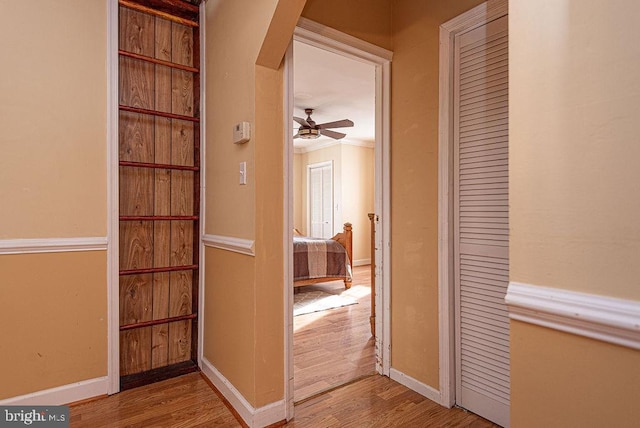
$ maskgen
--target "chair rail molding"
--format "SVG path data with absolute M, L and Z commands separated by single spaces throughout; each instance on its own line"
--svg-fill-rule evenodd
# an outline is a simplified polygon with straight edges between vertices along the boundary
M 78 237 L 74 238 L 48 238 L 26 239 L 6 239 L 0 240 L 0 255 L 19 254 L 50 253 L 87 251 L 100 251 L 107 250 L 108 237 Z
M 635 349 L 640 349 L 640 301 L 635 301 L 579 292 L 516 282 L 510 282 L 505 300 L 509 310 L 509 318 L 521 321 Z
M 203 234 L 202 241 L 205 247 L 216 248 L 251 256 L 255 256 L 254 240 L 219 235 Z

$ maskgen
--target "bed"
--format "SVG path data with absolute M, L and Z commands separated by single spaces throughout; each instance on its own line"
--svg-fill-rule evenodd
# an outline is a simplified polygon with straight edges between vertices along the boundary
M 329 239 L 314 238 L 303 236 L 294 230 L 293 250 L 294 254 L 294 282 L 292 286 L 296 287 L 323 282 L 343 279 L 346 289 L 350 289 L 352 282 L 352 269 L 351 265 L 352 255 L 352 227 L 351 223 L 345 223 L 342 232 Z

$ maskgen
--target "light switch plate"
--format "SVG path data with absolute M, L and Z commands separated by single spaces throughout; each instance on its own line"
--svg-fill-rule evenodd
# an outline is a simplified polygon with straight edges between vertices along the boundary
M 242 185 L 246 185 L 247 181 L 246 172 L 246 162 L 240 162 L 239 167 L 239 184 Z

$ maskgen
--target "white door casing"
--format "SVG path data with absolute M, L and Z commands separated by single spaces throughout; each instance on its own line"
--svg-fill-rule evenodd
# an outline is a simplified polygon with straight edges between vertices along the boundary
M 375 100 L 376 104 L 375 123 L 375 210 L 377 215 L 375 244 L 376 252 L 375 256 L 376 272 L 371 284 L 376 288 L 376 365 L 377 372 L 388 376 L 390 369 L 390 291 L 390 124 L 390 64 L 392 57 L 392 52 L 323 25 L 301 17 L 295 30 L 294 39 L 331 52 L 374 65 L 375 69 Z M 292 50 L 290 46 L 285 59 L 284 112 L 285 134 L 285 196 L 285 235 L 285 283 L 289 284 L 292 280 L 292 245 L 292 220 L 293 214 L 292 195 L 293 145 L 290 139 L 293 134 L 292 122 L 290 119 L 293 115 L 293 93 Z M 293 339 L 292 316 L 293 294 L 292 287 L 285 287 L 285 398 L 287 419 L 293 418 Z

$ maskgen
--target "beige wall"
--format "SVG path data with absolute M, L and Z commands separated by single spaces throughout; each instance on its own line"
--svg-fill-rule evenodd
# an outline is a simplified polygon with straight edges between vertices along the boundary
M 307 0 L 303 11 L 302 16 L 333 28 L 386 49 L 392 50 L 392 27 L 391 23 L 392 7 L 392 2 L 388 0 Z
M 640 253 L 640 198 L 633 197 L 639 193 L 640 171 L 636 160 L 640 157 L 637 125 L 640 121 L 640 46 L 622 41 L 637 39 L 637 17 L 640 12 L 640 3 L 632 1 L 602 2 L 588 0 L 574 4 L 567 1 L 514 2 L 510 18 L 511 83 L 520 89 L 512 93 L 511 116 L 512 166 L 510 178 L 513 189 L 510 205 L 516 214 L 512 216 L 512 276 L 518 281 L 612 296 L 640 300 L 640 288 L 636 286 L 640 271 L 636 255 Z M 533 11 L 539 18 L 523 23 Z
M 640 418 L 640 408 L 637 403 L 640 392 L 640 352 L 630 349 L 512 320 L 511 327 L 511 426 L 524 428 L 555 427 L 636 427 Z
M 0 164 L 0 239 L 94 236 L 106 236 L 106 40 L 106 4 L 102 1 L 63 0 L 54 2 L 39 0 L 27 2 L 2 1 L 0 16 L 0 45 L 3 66 L 0 73 L 0 120 L 2 151 Z
M 12 397 L 107 375 L 107 320 L 106 253 L 102 251 L 14 255 L 0 256 L 0 377 L 2 381 L 0 389 L 0 399 Z
M 392 366 L 404 373 L 437 389 L 439 380 L 438 363 L 438 209 L 438 142 L 439 26 L 443 23 L 478 4 L 480 0 L 450 1 L 422 1 L 398 0 L 393 2 L 393 28 L 392 97 L 391 190 L 392 294 L 391 298 Z
M 206 233 L 255 239 L 255 257 L 211 249 L 206 249 L 205 290 L 204 355 L 243 395 L 256 408 L 282 399 L 284 395 L 284 275 L 283 245 L 284 199 L 283 68 L 279 66 L 304 2 L 300 1 L 279 2 L 274 0 L 228 2 L 211 0 L 206 3 L 207 24 L 206 33 L 207 58 L 206 139 Z M 241 146 L 233 145 L 231 139 L 233 124 L 244 120 L 252 122 L 252 140 Z M 248 185 L 239 187 L 237 167 L 240 161 L 248 161 Z M 257 63 L 277 66 L 270 68 Z
M 371 259 L 371 242 L 370 223 L 367 214 L 374 211 L 374 150 L 370 148 L 348 145 L 342 145 L 342 195 L 343 221 L 351 222 L 353 226 L 353 261 L 364 261 Z
M 105 237 L 107 233 L 106 149 L 106 2 L 74 0 L 17 2 L 2 0 L 0 4 L 0 45 L 3 66 L 0 72 L 0 147 L 0 239 Z M 107 375 L 107 312 L 106 253 L 102 251 L 0 256 L 0 399 L 12 397 Z
M 334 192 L 334 205 L 339 207 L 335 213 L 334 234 L 343 231 L 343 222 L 350 222 L 353 226 L 353 261 L 365 261 L 371 258 L 370 243 L 370 226 L 367 213 L 374 211 L 374 150 L 370 148 L 344 144 L 337 144 L 332 146 L 294 156 L 294 226 L 304 234 L 308 234 L 307 204 L 308 184 L 308 165 L 329 161 L 333 161 Z
M 602 2 L 594 0 L 577 2 L 547 0 L 536 2 L 510 2 L 510 166 L 511 280 L 526 283 L 640 301 L 640 291 L 638 287 L 640 240 L 638 185 L 640 181 L 638 133 L 640 94 L 640 47 L 627 41 L 636 40 L 640 3 L 633 1 Z M 512 363 L 512 424 L 519 427 L 550 426 L 636 426 L 639 415 L 636 402 L 640 392 L 640 352 L 512 321 L 511 341 Z

